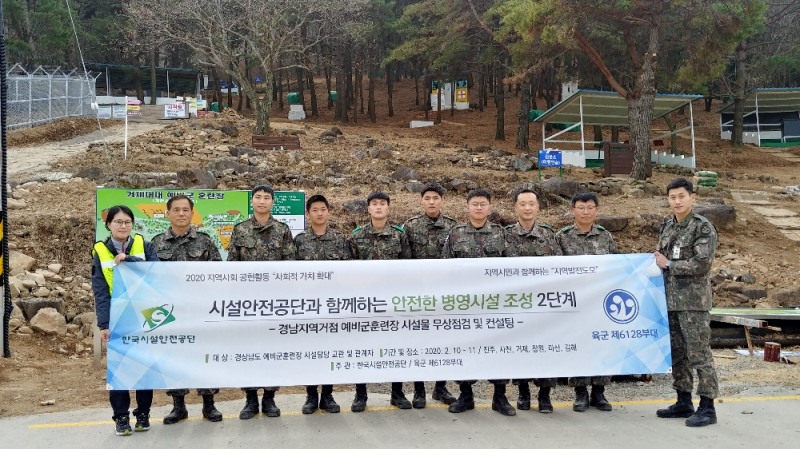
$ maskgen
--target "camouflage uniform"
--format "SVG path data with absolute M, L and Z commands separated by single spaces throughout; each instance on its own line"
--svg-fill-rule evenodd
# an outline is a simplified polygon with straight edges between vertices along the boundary
M 366 260 L 382 260 L 405 259 L 411 258 L 411 251 L 408 237 L 401 226 L 387 224 L 382 231 L 376 230 L 371 223 L 366 225 L 357 227 L 352 233 L 351 244 L 353 255 L 355 259 Z
M 441 258 L 471 258 L 494 257 L 504 257 L 506 253 L 505 232 L 502 226 L 487 221 L 485 225 L 479 229 L 474 228 L 470 222 L 457 225 L 451 229 L 445 242 Z M 506 385 L 510 379 L 497 379 L 488 381 L 494 384 Z M 456 382 L 474 384 L 477 380 L 465 380 Z
M 412 259 L 438 259 L 442 257 L 442 250 L 445 241 L 450 230 L 457 224 L 456 220 L 442 214 L 435 219 L 431 219 L 425 213 L 408 219 L 403 226 L 405 231 L 408 236 L 411 248 Z
M 328 226 L 324 235 L 316 235 L 310 227 L 303 232 L 297 235 L 294 240 L 297 251 L 297 260 L 348 260 L 352 259 L 350 243 L 347 238 L 340 233 Z
M 186 233 L 180 236 L 176 236 L 171 228 L 154 237 L 151 242 L 160 261 L 222 261 L 221 255 L 212 238 L 207 234 L 197 231 L 191 226 Z M 168 396 L 184 396 L 189 393 L 189 389 L 173 389 L 165 391 Z M 197 389 L 198 395 L 211 395 L 219 393 L 219 389 Z
M 693 387 L 693 369 L 697 371 L 698 381 L 697 394 L 714 399 L 719 395 L 718 382 L 709 343 L 710 335 L 710 317 L 709 312 L 712 306 L 712 291 L 709 275 L 718 243 L 718 238 L 715 228 L 706 218 L 691 212 L 683 221 L 678 222 L 674 216 L 667 217 L 661 227 L 657 250 L 670 261 L 670 265 L 664 272 L 664 277 L 671 339 L 673 386 L 678 391 L 691 392 Z
M 254 217 L 235 225 L 228 248 L 228 261 L 262 261 L 295 260 L 297 252 L 290 229 L 286 224 L 279 222 L 271 216 L 265 225 L 259 224 Z M 265 391 L 277 391 L 280 387 L 263 387 Z M 242 390 L 256 390 L 257 386 L 253 388 L 242 388 Z
M 558 256 L 562 255 L 562 250 L 556 238 L 556 231 L 547 224 L 536 222 L 530 230 L 525 230 L 520 223 L 509 225 L 505 227 L 506 242 L 506 257 L 551 256 Z M 557 378 L 540 378 L 538 379 L 514 379 L 513 384 L 518 385 L 522 382 L 528 382 L 532 380 L 536 386 L 554 388 L 557 384 Z
M 565 227 L 560 230 L 556 237 L 564 255 L 599 255 L 614 254 L 618 252 L 616 245 L 611 234 L 606 229 L 599 225 L 593 224 L 589 232 L 583 234 L 575 224 Z M 569 379 L 569 385 L 575 387 L 582 387 L 591 385 L 604 386 L 610 384 L 611 376 L 597 376 L 593 377 L 577 377 Z

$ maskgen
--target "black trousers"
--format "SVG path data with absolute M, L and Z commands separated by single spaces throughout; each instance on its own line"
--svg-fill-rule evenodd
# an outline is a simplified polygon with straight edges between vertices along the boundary
M 130 407 L 131 399 L 130 392 L 126 390 L 109 390 L 109 398 L 113 411 L 113 418 L 124 416 L 128 416 Z M 133 414 L 140 413 L 149 414 L 153 398 L 153 390 L 135 390 L 137 407 Z

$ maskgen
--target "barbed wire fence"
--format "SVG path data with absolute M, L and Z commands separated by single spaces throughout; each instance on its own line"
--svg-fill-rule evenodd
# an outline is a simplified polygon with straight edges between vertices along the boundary
M 92 108 L 92 103 L 96 101 L 95 81 L 100 74 L 95 75 L 78 73 L 77 69 L 66 72 L 59 67 L 49 70 L 40 66 L 29 72 L 16 63 L 7 73 L 8 101 L 8 129 L 12 129 L 33 127 L 67 117 L 82 116 L 95 116 L 96 112 Z

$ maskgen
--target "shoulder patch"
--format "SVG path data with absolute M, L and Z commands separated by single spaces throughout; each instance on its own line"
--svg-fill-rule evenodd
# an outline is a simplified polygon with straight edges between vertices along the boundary
M 569 225 L 560 229 L 559 232 L 566 232 L 572 229 L 573 225 Z
M 601 230 L 606 231 L 606 230 L 603 226 L 599 225 L 596 225 L 597 228 Z
M 362 228 L 361 226 L 357 226 L 352 232 L 353 233 L 355 233 L 361 230 Z
M 404 232 L 404 227 L 401 225 L 392 225 L 392 229 L 393 228 L 401 232 Z
M 541 226 L 547 229 L 554 231 L 555 229 L 553 227 L 546 223 L 540 223 Z

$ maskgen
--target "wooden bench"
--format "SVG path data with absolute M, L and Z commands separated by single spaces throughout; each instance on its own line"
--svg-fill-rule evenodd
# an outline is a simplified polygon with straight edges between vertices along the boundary
M 283 149 L 285 150 L 302 149 L 299 137 L 297 136 L 274 136 L 252 135 L 252 148 L 259 150 L 278 150 Z

